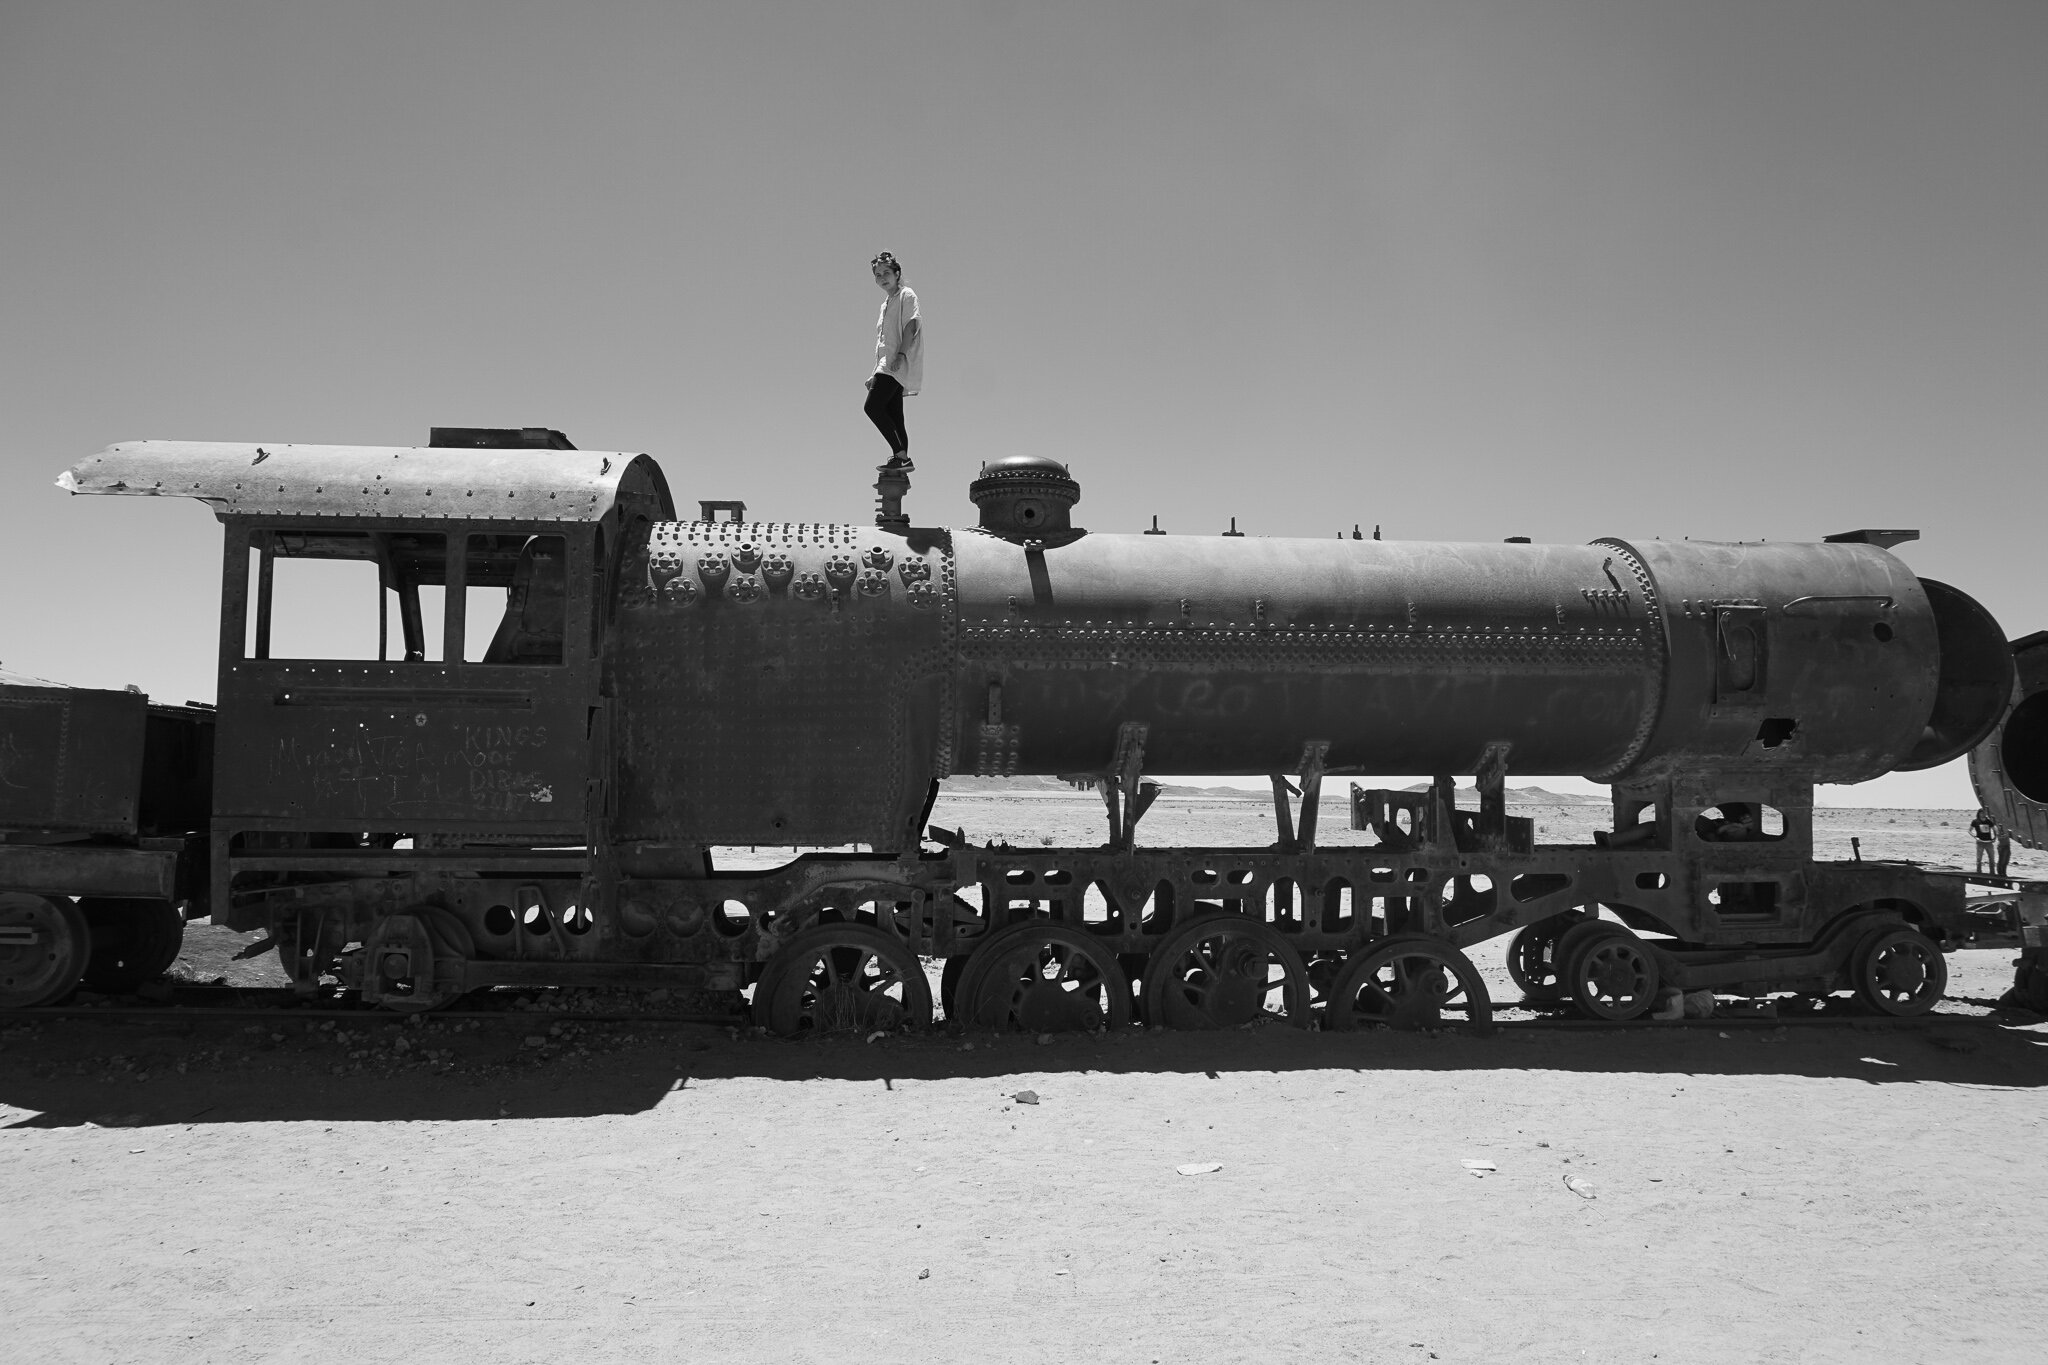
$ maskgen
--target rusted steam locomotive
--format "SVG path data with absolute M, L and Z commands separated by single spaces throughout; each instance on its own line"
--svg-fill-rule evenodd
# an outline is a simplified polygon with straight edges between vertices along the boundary
M 751 522 L 713 504 L 680 521 L 662 471 L 645 455 L 578 451 L 549 431 L 439 431 L 423 449 L 142 442 L 116 445 L 62 475 L 67 491 L 199 498 L 225 526 L 217 709 L 156 706 L 135 695 L 10 685 L 0 690 L 0 1005 L 35 1005 L 87 981 L 111 988 L 163 970 L 186 916 L 269 933 L 299 990 L 341 986 L 394 1010 L 431 1009 L 484 986 L 653 986 L 753 1016 L 778 1032 L 924 1023 L 934 1008 L 921 959 L 941 959 L 947 1013 L 998 1027 L 1229 1026 L 1268 1016 L 1340 1026 L 1487 1018 L 1486 988 L 1462 949 L 1504 933 L 1523 988 L 1611 1020 L 1640 1016 L 1667 986 L 1753 994 L 1853 989 L 1880 1011 L 1918 1013 L 1938 1000 L 1963 914 L 1963 881 L 1909 864 L 1813 860 L 1812 786 L 1949 762 L 1991 736 L 2014 698 L 2014 661 L 1996 622 L 1964 593 L 1917 577 L 1886 548 L 1907 533 L 1859 532 L 1815 544 L 1466 544 L 1095 533 L 1071 524 L 1079 485 L 1049 459 L 997 460 L 972 484 L 976 528 Z M 942 776 L 1064 775 L 1101 793 L 1108 836 L 1098 848 L 977 847 L 927 823 Z M 1268 847 L 1158 849 L 1137 838 L 1163 774 L 1269 776 L 1279 837 Z M 1589 846 L 1544 846 L 1506 804 L 1508 775 L 1576 774 L 1613 784 L 1613 826 Z M 1439 773 L 1426 792 L 1351 789 L 1352 842 L 1319 841 L 1320 791 L 1334 774 Z M 364 622 L 349 658 L 302 628 L 352 574 Z M 781 867 L 739 870 L 719 853 L 733 846 L 789 848 Z M 1457 805 L 1458 774 L 1476 777 L 1476 810 Z

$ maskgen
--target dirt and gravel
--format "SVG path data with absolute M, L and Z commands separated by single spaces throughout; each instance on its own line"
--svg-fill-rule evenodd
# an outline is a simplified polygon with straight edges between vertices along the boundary
M 2042 1355 L 2048 1202 L 2036 1173 L 2048 1136 L 2048 1021 L 1991 1007 L 2011 953 L 1953 956 L 1955 1003 L 1922 1022 L 1724 1020 L 1619 1029 L 1522 1027 L 1493 1035 L 1306 1034 L 1279 1026 L 1222 1034 L 947 1035 L 790 1043 L 719 1025 L 581 1018 L 544 991 L 476 1020 L 75 1016 L 0 1027 L 0 1298 L 8 1359 L 44 1361 L 845 1361 L 2036 1361 Z M 1087 816 L 1080 803 L 1003 812 L 957 803 L 952 821 L 1033 842 Z M 269 970 L 268 959 L 233 960 L 248 938 L 196 927 L 183 969 L 192 978 Z M 1911 837 L 1963 849 L 1939 815 L 1911 818 Z M 1854 812 L 1880 839 L 1896 814 Z

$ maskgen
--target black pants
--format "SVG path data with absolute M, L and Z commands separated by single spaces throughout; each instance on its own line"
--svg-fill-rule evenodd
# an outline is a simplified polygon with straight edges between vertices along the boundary
M 864 408 L 866 414 L 889 444 L 892 454 L 908 453 L 908 440 L 903 411 L 904 390 L 900 382 L 888 375 L 877 373 L 873 378 Z

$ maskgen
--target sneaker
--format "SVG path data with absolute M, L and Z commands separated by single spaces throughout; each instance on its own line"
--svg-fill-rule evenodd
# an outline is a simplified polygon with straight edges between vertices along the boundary
M 906 452 L 900 452 L 893 455 L 887 463 L 881 467 L 884 471 L 908 473 L 913 472 L 915 467 L 913 462 Z

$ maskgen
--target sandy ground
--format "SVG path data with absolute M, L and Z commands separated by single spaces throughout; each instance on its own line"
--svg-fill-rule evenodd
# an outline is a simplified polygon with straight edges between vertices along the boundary
M 708 1026 L 588 1025 L 542 1057 L 513 1018 L 450 1037 L 383 1025 L 344 1042 L 223 1020 L 163 1033 L 97 1019 L 9 1034 L 0 1061 L 7 1180 L 0 1184 L 0 1286 L 10 1359 L 29 1361 L 743 1360 L 2032 1361 L 2042 1358 L 2046 1036 L 1965 1021 L 1914 1030 L 1714 1028 L 1496 1036 L 1236 1034 L 960 1044 L 941 1038 L 884 1044 L 736 1041 Z M 391 1037 L 461 1056 L 460 1075 L 394 1060 Z M 84 1060 L 86 1075 L 35 1076 L 28 1058 Z M 366 1051 L 364 1072 L 333 1077 L 333 1058 Z
M 1824 1027 L 1729 1021 L 1619 1031 L 1565 1028 L 1494 1035 L 1309 1035 L 1278 1027 L 1215 1036 L 957 1037 L 789 1043 L 704 1025 L 581 1022 L 524 1013 L 471 1022 L 61 1019 L 0 1029 L 0 1298 L 6 1359 L 28 1361 L 961 1361 L 2038 1361 L 2048 1315 L 2048 1199 L 2035 1175 L 2048 1133 L 2048 1023 L 1987 1010 L 2011 954 L 1978 952 L 1952 958 L 1959 1004 L 1927 1022 Z M 1021 843 L 1089 810 L 1014 810 L 981 826 Z M 188 969 L 213 970 L 231 944 L 198 930 Z M 1938 816 L 1913 820 L 1914 838 L 1942 840 Z M 1852 813 L 1880 833 L 1886 813 Z

